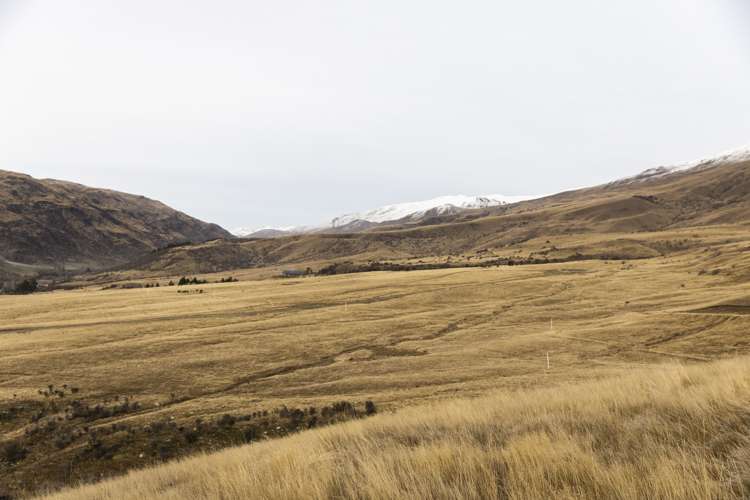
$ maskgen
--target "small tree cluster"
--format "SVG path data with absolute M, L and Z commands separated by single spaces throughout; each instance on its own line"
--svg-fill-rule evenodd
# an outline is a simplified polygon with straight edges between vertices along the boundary
M 191 279 L 184 276 L 182 277 L 181 277 L 177 284 L 179 286 L 190 285 L 205 284 L 208 282 L 205 280 L 199 280 L 198 278 L 194 277 Z
M 36 292 L 38 288 L 38 282 L 34 279 L 26 279 L 18 284 L 15 288 L 15 293 L 20 294 L 30 294 Z

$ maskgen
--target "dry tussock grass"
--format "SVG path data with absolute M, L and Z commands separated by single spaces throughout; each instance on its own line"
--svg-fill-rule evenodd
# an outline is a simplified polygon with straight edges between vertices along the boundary
M 370 399 L 385 411 L 441 400 L 481 396 L 497 390 L 523 390 L 609 378 L 646 365 L 672 360 L 710 360 L 750 353 L 747 333 L 750 322 L 747 282 L 714 273 L 697 275 L 707 265 L 703 252 L 636 262 L 594 262 L 481 269 L 449 269 L 403 273 L 371 273 L 321 278 L 255 281 L 206 285 L 204 294 L 178 294 L 175 287 L 123 290 L 87 290 L 0 299 L 0 408 L 35 402 L 48 384 L 81 387 L 78 396 L 88 405 L 125 396 L 141 404 L 141 411 L 111 417 L 92 427 L 106 430 L 115 425 L 144 429 L 165 420 L 189 429 L 198 418 L 211 422 L 226 414 L 237 416 L 280 407 L 317 408 L 343 400 L 361 404 Z M 131 468 L 153 466 L 162 447 L 174 449 L 167 436 L 133 442 L 105 461 L 88 461 L 83 437 L 62 449 L 38 436 L 21 437 L 30 454 L 10 468 L 0 464 L 0 494 L 26 495 L 119 474 Z M 22 436 L 29 421 L 18 418 L 0 425 L 0 446 Z M 194 451 L 220 445 L 203 436 Z M 742 266 L 745 258 L 725 252 L 720 257 Z M 545 371 L 546 352 L 550 352 L 550 371 Z
M 750 498 L 750 358 L 743 357 L 708 364 L 672 365 L 641 369 L 623 377 L 521 392 L 505 392 L 477 399 L 465 399 L 408 409 L 391 414 L 198 457 L 129 474 L 125 477 L 56 494 L 53 499 L 152 499 L 218 498 L 311 499 L 346 498 L 368 499 L 397 498 L 554 499 L 575 498 L 621 499 Z

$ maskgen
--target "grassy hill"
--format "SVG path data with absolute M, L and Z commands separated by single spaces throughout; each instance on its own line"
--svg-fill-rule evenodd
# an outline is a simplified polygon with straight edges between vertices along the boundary
M 79 184 L 49 179 L 39 180 L 23 174 L 0 170 L 0 261 L 5 262 L 0 271 L 9 274 L 24 274 L 19 265 L 38 266 L 42 268 L 82 270 L 87 267 L 98 268 L 106 265 L 121 264 L 142 254 L 172 243 L 190 241 L 197 242 L 232 236 L 219 226 L 205 223 L 174 210 L 159 202 L 144 197 L 107 190 L 90 188 Z
M 401 411 L 396 413 L 195 458 L 129 474 L 123 478 L 54 495 L 50 499 L 135 500 L 165 498 L 361 499 L 404 498 L 545 499 L 549 498 L 660 499 L 746 498 L 750 493 L 750 462 L 747 407 L 750 402 L 750 358 L 743 358 L 688 367 L 673 365 L 639 369 L 625 376 L 598 381 L 520 392 L 502 392 L 476 399 L 464 399 Z
M 615 183 L 566 193 L 513 205 L 465 212 L 454 216 L 437 218 L 416 225 L 382 226 L 361 233 L 341 234 L 310 234 L 271 239 L 244 239 L 183 246 L 153 252 L 126 266 L 140 274 L 173 274 L 221 272 L 230 269 L 338 261 L 402 260 L 463 261 L 509 256 L 520 250 L 547 258 L 565 257 L 577 252 L 592 258 L 626 259 L 647 257 L 664 254 L 664 249 L 650 244 L 653 237 L 647 233 L 677 231 L 691 227 L 748 225 L 750 219 L 750 161 L 729 164 L 707 165 L 703 168 L 640 181 Z

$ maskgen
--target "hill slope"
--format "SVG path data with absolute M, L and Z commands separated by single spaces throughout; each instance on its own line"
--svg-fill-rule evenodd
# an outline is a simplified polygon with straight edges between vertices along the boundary
M 143 253 L 173 243 L 188 241 L 198 242 L 232 236 L 217 225 L 205 223 L 173 209 L 160 202 L 143 197 L 109 190 L 91 188 L 78 184 L 55 180 L 41 180 L 19 173 L 0 171 L 0 259 L 21 264 L 76 267 L 94 267 L 122 263 Z
M 55 499 L 90 499 L 217 498 L 312 499 L 447 498 L 500 499 L 591 498 L 604 499 L 746 498 L 750 493 L 750 462 L 745 408 L 750 401 L 750 364 L 746 357 L 687 368 L 674 365 L 657 369 L 642 369 L 626 377 L 519 393 L 505 393 L 473 400 L 459 400 L 401 412 L 208 455 L 132 473 L 122 478 L 50 496 Z
M 153 272 L 166 271 L 171 273 L 214 272 L 243 267 L 257 267 L 281 264 L 287 265 L 336 260 L 418 259 L 464 255 L 504 256 L 521 250 L 548 258 L 567 257 L 575 253 L 613 258 L 637 258 L 663 254 L 663 250 L 645 241 L 647 233 L 710 225 L 750 224 L 750 159 L 741 155 L 714 162 L 707 160 L 691 169 L 670 171 L 658 176 L 637 177 L 599 186 L 509 205 L 465 211 L 457 214 L 436 215 L 418 222 L 381 226 L 359 233 L 297 235 L 270 240 L 244 239 L 181 247 L 152 254 L 137 263 L 136 268 Z M 593 238 L 595 246 L 582 246 L 583 239 L 574 235 Z
M 269 270 L 241 271 L 239 282 L 216 283 L 219 277 L 203 276 L 211 282 L 185 287 L 167 286 L 169 278 L 147 280 L 150 288 L 88 287 L 80 291 L 4 297 L 0 302 L 0 353 L 0 482 L 10 495 L 30 494 L 82 481 L 91 481 L 152 463 L 238 443 L 280 436 L 324 423 L 325 408 L 345 400 L 361 411 L 366 400 L 373 401 L 381 412 L 438 399 L 476 396 L 496 389 L 527 390 L 628 373 L 647 364 L 669 360 L 693 363 L 749 354 L 750 227 L 719 226 L 622 236 L 620 240 L 640 238 L 642 249 L 652 249 L 657 257 L 630 262 L 589 260 L 578 262 L 405 272 L 386 272 L 250 281 L 242 273 L 265 273 Z M 570 237 L 570 244 L 619 243 L 608 234 Z M 626 413 L 621 425 L 633 429 L 648 422 L 652 414 Z M 17 451 L 3 459 L 3 447 L 17 443 L 26 451 L 22 460 Z M 425 433 L 430 436 L 446 435 L 446 429 L 433 421 Z M 497 417 L 498 427 L 512 433 L 515 422 Z M 657 256 L 669 241 L 680 242 L 665 256 Z M 719 412 L 716 417 L 728 422 L 738 414 Z M 671 428 L 682 439 L 682 423 L 677 420 Z M 633 441 L 631 449 L 643 455 L 643 443 Z M 415 432 L 404 439 L 418 443 L 423 435 Z M 720 437 L 715 446 L 720 454 L 727 442 Z M 303 422 L 291 409 L 305 409 Z M 50 384 L 64 396 L 49 396 Z M 744 412 L 746 403 L 729 403 Z M 603 420 L 593 418 L 594 431 Z M 562 247 L 562 235 L 552 240 Z M 731 381 L 718 384 L 732 390 Z M 712 401 L 702 407 L 717 408 Z

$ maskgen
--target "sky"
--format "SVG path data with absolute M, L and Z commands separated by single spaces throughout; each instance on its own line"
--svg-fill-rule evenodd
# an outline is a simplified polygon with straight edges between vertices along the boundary
M 0 168 L 144 195 L 226 228 L 317 224 L 339 215 L 394 203 L 454 194 L 542 194 L 601 183 L 652 167 L 684 162 L 750 144 L 750 3 L 746 0 L 633 0 L 614 2 L 595 0 L 467 0 L 462 2 L 438 0 L 211 0 L 0 0 Z

